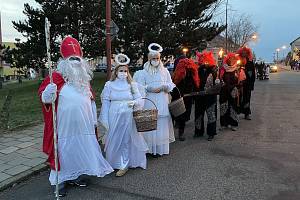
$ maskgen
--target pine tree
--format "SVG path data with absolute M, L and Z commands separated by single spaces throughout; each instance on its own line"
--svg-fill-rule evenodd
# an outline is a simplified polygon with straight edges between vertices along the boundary
M 221 33 L 226 28 L 223 26 L 219 26 L 219 24 L 210 22 L 212 18 L 212 12 L 207 12 L 220 0 L 125 0 L 127 1 L 120 0 L 116 1 L 113 7 L 114 19 L 120 27 L 120 33 L 114 45 L 120 51 L 124 51 L 132 58 L 136 59 L 143 55 L 146 60 L 147 49 L 148 45 L 153 42 L 157 42 L 163 46 L 165 54 L 179 54 L 183 46 L 195 50 L 201 50 L 206 48 L 206 41 L 210 41 L 217 35 Z

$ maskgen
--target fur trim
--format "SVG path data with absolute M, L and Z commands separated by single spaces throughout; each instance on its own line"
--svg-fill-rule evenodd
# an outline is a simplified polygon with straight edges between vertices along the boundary
M 225 57 L 223 61 L 223 63 L 229 66 L 231 65 L 231 61 L 232 61 L 236 62 L 238 59 L 237 55 L 235 53 L 229 52 Z
M 248 58 L 249 60 L 253 60 L 252 50 L 249 48 L 245 46 L 243 47 L 242 47 L 239 49 L 238 49 L 237 53 L 243 58 Z
M 207 51 L 203 51 L 202 53 L 196 52 L 196 54 L 199 66 L 200 65 L 208 65 L 214 67 L 212 66 L 216 66 L 216 62 L 214 58 L 213 54 L 210 50 L 208 53 Z
M 193 60 L 186 58 L 185 59 L 181 59 L 177 65 L 174 72 L 173 77 L 173 81 L 176 85 L 180 83 L 186 76 L 186 72 L 187 70 L 191 70 L 195 86 L 198 88 L 199 88 L 200 84 L 200 79 L 198 73 L 198 65 L 195 64 Z

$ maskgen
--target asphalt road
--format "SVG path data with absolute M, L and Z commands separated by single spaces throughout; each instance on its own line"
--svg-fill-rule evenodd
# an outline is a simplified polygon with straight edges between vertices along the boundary
M 65 199 L 166 199 L 226 200 L 300 200 L 300 194 L 300 97 L 300 73 L 284 71 L 272 74 L 269 81 L 257 81 L 252 104 L 253 120 L 246 121 L 241 118 L 239 130 L 235 132 L 227 130 L 218 133 L 215 141 L 209 142 L 205 138 L 193 139 L 193 125 L 192 121 L 186 134 L 188 138 L 185 142 L 176 142 L 171 145 L 171 155 L 156 159 L 149 159 L 147 170 L 137 169 L 131 170 L 123 177 L 117 178 L 112 174 L 103 178 L 90 178 L 90 186 L 86 188 L 70 188 L 68 195 Z M 48 181 L 48 170 L 27 180 L 7 190 L 0 193 L 0 199 L 40 199 L 53 199 L 53 194 Z

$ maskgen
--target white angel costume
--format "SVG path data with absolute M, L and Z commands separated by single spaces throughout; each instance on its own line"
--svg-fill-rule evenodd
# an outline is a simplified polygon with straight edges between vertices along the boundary
M 117 78 L 113 81 L 108 81 L 105 85 L 101 95 L 102 106 L 100 115 L 98 120 L 102 126 L 106 127 L 108 131 L 105 135 L 105 145 L 106 159 L 114 169 L 124 169 L 140 167 L 146 170 L 146 153 L 148 150 L 147 144 L 141 134 L 137 132 L 136 125 L 133 116 L 133 108 L 138 109 L 144 105 L 136 83 L 129 84 L 126 79 L 121 79 Z
M 144 69 L 136 72 L 133 78 L 139 85 L 138 85 L 140 92 L 144 97 L 148 98 L 154 102 L 158 109 L 158 122 L 157 130 L 142 133 L 148 145 L 149 149 L 149 153 L 156 155 L 157 154 L 161 155 L 165 154 L 169 154 L 169 143 L 173 142 L 175 141 L 173 125 L 170 113 L 168 108 L 169 100 L 169 96 L 168 92 L 172 91 L 175 86 L 171 79 L 170 73 L 163 65 L 161 61 L 159 61 L 159 67 L 152 67 L 149 61 L 144 64 Z M 153 109 L 154 105 L 149 101 L 145 100 L 144 109 Z M 154 90 L 158 88 L 162 91 L 159 93 L 154 93 Z

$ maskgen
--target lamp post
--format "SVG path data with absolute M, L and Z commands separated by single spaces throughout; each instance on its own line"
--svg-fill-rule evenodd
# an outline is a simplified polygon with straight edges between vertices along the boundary
M 277 59 L 277 63 L 279 63 L 279 56 L 280 48 L 277 48 L 276 51 Z
M 283 59 L 285 59 L 285 50 L 287 47 L 288 46 L 284 45 L 280 48 L 282 49 Z
M 226 0 L 226 25 L 225 40 L 225 51 L 227 54 L 228 50 L 228 0 Z

